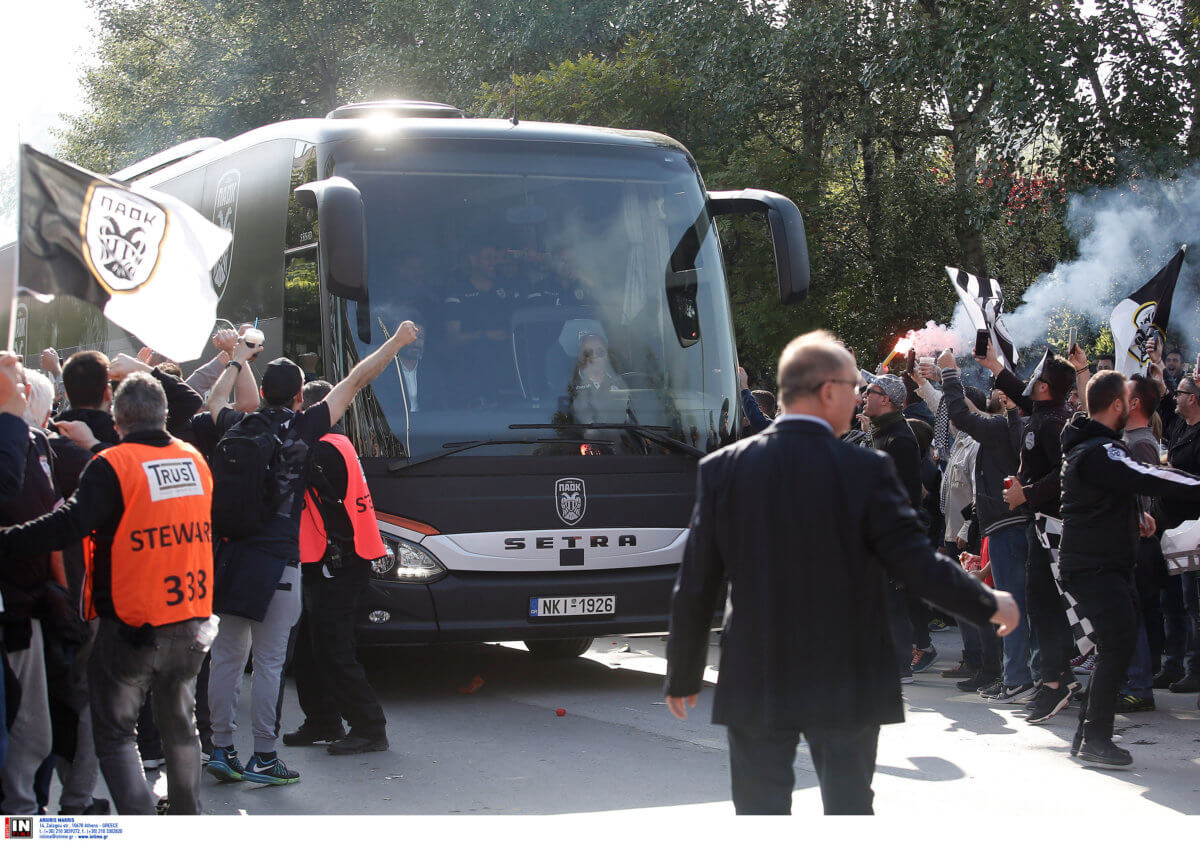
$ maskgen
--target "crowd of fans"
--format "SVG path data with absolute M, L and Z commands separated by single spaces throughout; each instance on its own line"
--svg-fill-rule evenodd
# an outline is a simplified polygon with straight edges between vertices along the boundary
M 1126 764 L 1130 755 L 1111 743 L 1113 713 L 1134 714 L 1155 710 L 1155 692 L 1200 693 L 1200 571 L 1170 574 L 1159 541 L 1165 532 L 1200 517 L 1195 490 L 1200 472 L 1200 385 L 1177 348 L 1163 353 L 1152 338 L 1147 373 L 1126 378 L 1114 372 L 1114 357 L 1102 354 L 1093 365 L 1077 345 L 1065 359 L 1049 352 L 1028 383 L 1006 368 L 989 345 L 987 355 L 959 363 L 951 352 L 901 362 L 897 370 L 860 371 L 858 423 L 843 440 L 888 452 L 932 543 L 978 578 L 1016 596 L 1022 613 L 1021 626 L 1001 641 L 992 628 L 959 623 L 963 646 L 958 664 L 940 673 L 960 691 L 976 693 L 988 703 L 1023 705 L 1029 724 L 1043 724 L 1076 702 L 1083 705 L 1078 736 L 1089 736 L 1107 764 Z M 930 614 L 926 604 L 891 586 L 889 616 L 903 683 L 932 667 L 937 654 L 930 632 L 945 630 L 954 619 Z M 746 435 L 762 431 L 774 417 L 772 394 L 749 390 L 745 371 L 740 372 Z M 1057 585 L 1050 550 L 1037 526 L 1049 520 L 1063 522 Z M 1066 594 L 1096 628 L 1088 635 L 1072 619 Z M 1104 445 L 1107 459 L 1089 457 L 1096 445 Z
M 407 322 L 337 385 L 315 381 L 287 358 L 265 365 L 260 388 L 248 363 L 262 351 L 248 324 L 213 336 L 217 356 L 183 380 L 178 366 L 146 349 L 137 358 L 82 350 L 61 364 L 53 349 L 42 353 L 42 374 L 0 353 L 0 610 L 4 663 L 0 701 L 0 806 L 7 815 L 45 813 L 55 772 L 61 780 L 60 814 L 106 814 L 112 805 L 94 796 L 101 772 L 121 813 L 199 813 L 200 762 L 218 779 L 284 784 L 300 780 L 276 755 L 282 673 L 302 615 L 297 679 L 307 720 L 283 739 L 289 746 L 327 742 L 331 754 L 387 749 L 384 716 L 353 656 L 353 610 L 371 559 L 382 551 L 372 509 L 342 504 L 369 498 L 352 447 L 335 426 L 355 395 L 420 336 L 417 326 Z M 963 642 L 960 663 L 940 674 L 991 703 L 1025 705 L 1029 724 L 1043 724 L 1069 707 L 1090 680 L 1075 748 L 1095 761 L 1128 765 L 1130 755 L 1112 743 L 1112 716 L 1155 710 L 1154 690 L 1200 694 L 1200 572 L 1169 575 L 1159 541 L 1163 533 L 1200 516 L 1200 385 L 1174 348 L 1162 356 L 1152 342 L 1149 373 L 1125 380 L 1104 356 L 1093 367 L 1077 345 L 1064 359 L 1049 352 L 1028 383 L 1006 368 L 993 353 L 960 364 L 951 352 L 906 362 L 901 373 L 860 371 L 858 423 L 843 440 L 886 452 L 931 541 L 980 579 L 1016 596 L 1021 625 L 1001 639 L 992 627 L 959 623 Z M 902 681 L 931 668 L 938 657 L 933 635 L 954 624 L 893 581 L 884 599 Z M 254 670 L 253 755 L 244 765 L 237 755 L 234 710 L 248 657 Z M 777 413 L 774 394 L 749 390 L 745 371 L 739 371 L 746 434 L 765 430 Z M 605 378 L 603 338 L 584 335 L 577 377 L 595 391 Z M 223 473 L 254 455 L 256 424 L 278 443 L 270 471 Z M 1058 581 L 1039 523 L 1062 520 Z M 166 764 L 171 800 L 156 803 L 143 772 Z M 1064 590 L 1096 627 L 1082 645 L 1068 613 Z M 236 492 L 262 472 L 272 485 L 241 505 Z M 259 495 L 270 504 L 263 518 L 243 524 Z
M 62 364 L 52 348 L 42 353 L 43 372 L 25 368 L 17 356 L 0 352 L 0 621 L 4 665 L 0 696 L 0 807 L 8 815 L 46 814 L 54 773 L 61 779 L 59 814 L 200 813 L 201 763 L 218 779 L 287 785 L 301 778 L 276 755 L 282 674 L 288 653 L 300 644 L 297 669 L 308 679 L 300 704 L 308 719 L 283 739 L 294 746 L 326 742 L 330 754 L 386 750 L 384 716 L 353 654 L 353 616 L 371 561 L 385 554 L 358 457 L 337 424 L 353 398 L 417 338 L 417 327 L 407 322 L 336 385 L 314 380 L 286 357 L 265 365 L 260 389 L 249 362 L 262 352 L 262 335 L 248 324 L 213 335 L 217 355 L 184 380 L 177 365 L 145 349 L 136 357 L 80 350 Z M 243 670 L 254 670 L 253 754 L 244 765 L 237 756 L 235 711 Z M 156 799 L 144 774 L 165 765 L 169 797 Z M 301 561 L 311 585 L 304 597 L 307 633 L 289 646 L 301 615 Z M 115 804 L 95 796 L 101 772 Z

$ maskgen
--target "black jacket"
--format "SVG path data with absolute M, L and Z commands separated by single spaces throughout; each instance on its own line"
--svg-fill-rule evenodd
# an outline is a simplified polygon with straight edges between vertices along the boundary
M 1169 446 L 1168 462 L 1171 467 L 1192 474 L 1200 475 L 1200 423 L 1188 426 L 1179 418 L 1177 433 Z M 1200 504 L 1179 498 L 1171 499 L 1164 498 L 1156 500 L 1155 515 L 1160 535 L 1163 531 L 1176 527 L 1186 520 L 1200 518 Z
M 763 432 L 709 455 L 699 463 L 698 492 L 683 560 L 673 594 L 666 689 L 669 695 L 686 696 L 700 691 L 713 613 L 723 580 L 729 579 L 731 612 L 726 617 L 713 718 L 716 723 L 798 728 L 809 726 L 855 726 L 903 721 L 898 666 L 886 618 L 885 591 L 889 574 L 912 592 L 975 624 L 986 623 L 995 610 L 995 598 L 957 565 L 936 555 L 906 498 L 891 461 L 872 450 L 845 444 L 816 421 L 784 418 Z M 843 644 L 829 644 L 830 626 L 848 629 Z
M 1013 439 L 1013 425 L 1007 416 L 984 416 L 973 413 L 967 404 L 959 372 L 953 369 L 942 371 L 944 399 L 948 401 L 949 418 L 956 428 L 980 443 L 980 447 L 975 462 L 975 508 L 984 536 L 1007 526 L 1028 523 L 1029 515 L 1023 511 L 1010 509 L 1003 497 L 1003 481 L 1005 477 L 1017 474 L 1019 467 L 1016 443 Z
M 1172 496 L 1200 504 L 1200 477 L 1153 465 L 1142 464 L 1132 457 L 1118 433 L 1080 413 L 1071 420 L 1063 434 L 1063 446 L 1066 452 L 1062 470 L 1062 535 L 1060 543 L 1060 565 L 1063 570 L 1106 568 L 1133 571 L 1136 559 L 1141 508 L 1138 496 Z
M 907 492 L 912 508 L 919 511 L 921 507 L 921 462 L 919 446 L 913 433 L 902 413 L 896 412 L 872 420 L 871 429 L 871 445 L 874 449 L 882 451 L 891 457 L 902 485 Z
M 1026 384 L 1008 370 L 1002 370 L 996 380 L 996 385 L 1023 411 L 1030 416 L 1025 426 L 1021 447 L 1018 477 L 1025 488 L 1026 503 L 1024 507 L 1027 511 L 1057 517 L 1059 513 L 1062 455 L 1061 434 L 1071 414 L 1065 402 L 1055 401 L 1033 401 L 1023 395 Z
M 152 368 L 151 374 L 164 389 L 168 405 L 167 431 L 173 435 L 186 438 L 189 433 L 191 417 L 204 405 L 201 395 L 176 376 Z M 115 445 L 120 441 L 111 412 L 98 409 L 70 409 L 57 416 L 54 420 L 83 421 L 88 425 L 96 439 L 104 444 Z

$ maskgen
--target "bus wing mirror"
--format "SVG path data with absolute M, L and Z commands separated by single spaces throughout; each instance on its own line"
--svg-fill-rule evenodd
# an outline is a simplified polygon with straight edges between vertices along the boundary
M 772 239 L 780 301 L 785 304 L 798 303 L 806 297 L 810 283 L 809 262 L 805 229 L 801 213 L 793 202 L 780 194 L 761 190 L 745 190 L 708 192 L 709 213 L 712 217 L 762 213 L 766 215 Z
M 365 214 L 360 192 L 352 182 L 339 175 L 327 179 L 306 183 L 295 188 L 294 192 L 301 205 L 316 210 L 318 227 L 318 258 L 324 277 L 327 290 L 333 295 L 357 302 L 359 337 L 369 343 L 371 333 L 367 279 L 367 248 Z

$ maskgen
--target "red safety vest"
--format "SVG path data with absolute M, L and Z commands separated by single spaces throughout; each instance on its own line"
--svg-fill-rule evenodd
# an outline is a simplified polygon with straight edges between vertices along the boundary
M 111 465 L 121 488 L 124 510 L 112 539 L 110 556 L 105 569 L 97 569 L 97 559 L 90 540 L 85 540 L 85 562 L 84 617 L 97 618 L 96 597 L 111 605 L 116 618 L 130 627 L 159 626 L 212 615 L 213 559 L 211 524 L 212 478 L 204 457 L 188 444 L 174 439 L 164 447 L 125 442 L 96 454 Z
M 345 435 L 329 433 L 320 439 L 333 445 L 344 458 L 348 480 L 343 503 L 353 531 L 355 553 L 362 559 L 370 560 L 382 557 L 386 552 L 379 530 L 373 503 L 362 467 L 352 443 Z M 325 554 L 328 541 L 325 525 L 314 495 L 311 489 L 306 492 L 300 527 L 300 554 L 302 563 L 313 563 L 321 561 Z

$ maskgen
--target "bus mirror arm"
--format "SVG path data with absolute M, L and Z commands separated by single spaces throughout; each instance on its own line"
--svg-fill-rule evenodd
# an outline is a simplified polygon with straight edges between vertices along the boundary
M 339 175 L 301 185 L 293 190 L 300 205 L 317 210 L 319 228 L 318 245 L 318 263 L 326 289 L 330 294 L 357 302 L 357 331 L 364 344 L 371 341 L 371 325 L 367 275 L 367 244 L 365 214 L 361 194 L 353 183 Z
M 809 263 L 806 236 L 802 215 L 794 202 L 779 194 L 755 189 L 708 192 L 709 213 L 714 217 L 762 213 L 767 216 L 774 252 L 780 301 L 785 304 L 798 303 L 807 296 L 810 282 Z

